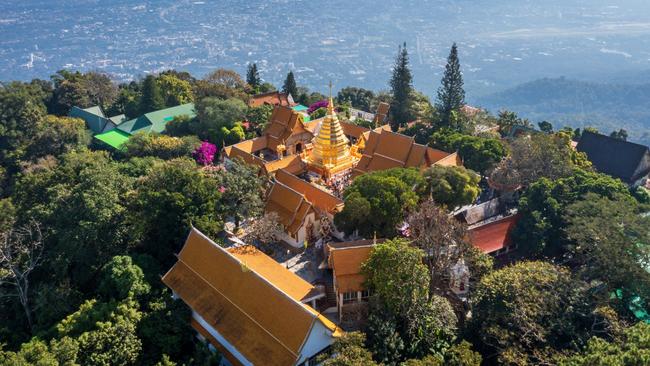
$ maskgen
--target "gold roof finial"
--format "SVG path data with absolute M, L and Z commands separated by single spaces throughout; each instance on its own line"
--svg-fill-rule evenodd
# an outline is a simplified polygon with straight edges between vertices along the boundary
M 332 94 L 332 83 L 330 79 L 329 86 L 329 96 L 328 111 L 328 115 L 334 115 L 334 106 Z

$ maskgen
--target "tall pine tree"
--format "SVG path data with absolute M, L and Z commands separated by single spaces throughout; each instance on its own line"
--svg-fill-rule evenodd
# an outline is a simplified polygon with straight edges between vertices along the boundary
M 293 98 L 296 98 L 298 96 L 298 92 L 296 83 L 294 75 L 292 71 L 290 71 L 287 76 L 284 82 L 282 91 L 284 93 L 292 95 Z
M 465 101 L 465 92 L 462 85 L 464 85 L 460 68 L 456 43 L 453 43 L 447 62 L 444 75 L 441 82 L 441 86 L 438 91 L 436 107 L 440 113 L 444 125 L 449 127 L 452 111 L 457 110 L 463 106 Z
M 142 95 L 140 101 L 140 111 L 142 114 L 166 108 L 163 97 L 155 76 L 149 74 L 143 81 L 142 91 Z
M 253 89 L 257 90 L 261 84 L 261 81 L 256 63 L 252 63 L 248 65 L 246 81 Z
M 401 126 L 405 125 L 412 118 L 411 103 L 411 97 L 413 89 L 412 84 L 412 74 L 409 67 L 408 53 L 406 47 L 406 43 L 399 47 L 390 83 L 392 98 L 390 113 L 391 119 L 391 128 L 395 131 Z

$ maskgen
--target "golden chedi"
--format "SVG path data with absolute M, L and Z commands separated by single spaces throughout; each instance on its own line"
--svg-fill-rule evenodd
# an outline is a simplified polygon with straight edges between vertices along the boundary
M 351 155 L 350 150 L 349 141 L 344 133 L 334 109 L 333 98 L 330 96 L 326 115 L 318 127 L 316 135 L 312 141 L 313 148 L 308 159 L 308 164 L 311 170 L 319 174 L 325 178 L 329 178 L 334 175 L 349 169 L 353 166 L 355 158 Z

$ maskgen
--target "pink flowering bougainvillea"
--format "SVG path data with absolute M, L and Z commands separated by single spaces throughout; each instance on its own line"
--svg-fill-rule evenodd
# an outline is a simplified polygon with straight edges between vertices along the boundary
M 214 160 L 217 150 L 215 145 L 206 141 L 205 141 L 193 152 L 193 156 L 197 163 L 201 165 L 206 166 L 210 165 Z
M 329 104 L 328 100 L 321 100 L 310 105 L 307 111 L 307 114 L 311 115 L 312 113 L 320 108 L 327 108 L 328 104 Z

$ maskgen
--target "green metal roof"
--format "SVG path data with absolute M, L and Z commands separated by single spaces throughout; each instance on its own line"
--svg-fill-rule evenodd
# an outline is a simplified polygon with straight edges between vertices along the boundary
M 119 124 L 126 121 L 126 117 L 123 113 L 119 115 L 108 118 L 116 125 L 120 125 Z
M 299 112 L 308 110 L 308 107 L 300 104 L 293 107 L 291 108 L 295 111 Z
M 132 135 L 137 132 L 156 132 L 160 133 L 164 131 L 167 123 L 171 121 L 176 117 L 183 115 L 187 115 L 192 118 L 196 116 L 193 103 L 189 103 L 161 110 L 147 113 L 135 119 L 124 122 L 117 126 L 117 128 Z
M 119 149 L 131 136 L 131 135 L 121 130 L 115 129 L 99 134 L 98 134 L 93 137 L 103 142 L 116 149 Z
M 69 116 L 71 117 L 83 119 L 86 123 L 87 127 L 95 133 L 101 133 L 109 122 L 109 120 L 107 119 L 99 106 L 92 107 L 84 109 L 78 108 L 80 107 L 73 106 L 69 112 Z

